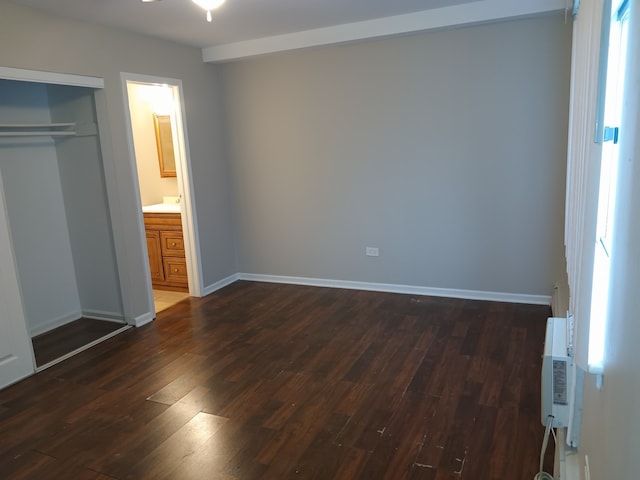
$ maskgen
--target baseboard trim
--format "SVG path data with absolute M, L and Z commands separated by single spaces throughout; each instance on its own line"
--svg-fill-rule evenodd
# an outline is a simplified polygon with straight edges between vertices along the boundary
M 117 323 L 121 323 L 125 322 L 125 317 L 121 314 L 111 312 L 107 312 L 98 310 L 82 310 L 82 317 L 85 318 L 97 320 L 106 321 Z
M 202 296 L 206 296 L 231 284 L 235 282 L 240 279 L 241 274 L 237 273 L 229 276 L 213 284 L 207 286 L 202 289 Z
M 151 312 L 147 312 L 143 314 L 133 318 L 129 320 L 127 320 L 127 323 L 136 327 L 141 327 L 153 321 L 155 317 Z
M 50 331 L 56 328 L 60 327 L 78 319 L 82 317 L 82 312 L 79 310 L 77 310 L 47 321 L 44 323 L 35 327 L 30 327 L 29 330 L 31 337 L 33 337 Z
M 313 286 L 392 293 L 465 299 L 541 305 L 550 305 L 551 296 L 508 293 L 442 288 L 405 285 L 323 279 L 301 277 L 268 275 L 245 273 L 240 273 L 233 276 L 240 280 Z

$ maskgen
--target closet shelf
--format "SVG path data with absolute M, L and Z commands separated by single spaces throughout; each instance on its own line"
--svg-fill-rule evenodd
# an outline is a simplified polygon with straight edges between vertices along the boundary
M 76 123 L 72 122 L 70 123 L 49 123 L 13 124 L 0 124 L 0 137 L 15 137 L 38 136 L 49 136 L 53 137 L 62 136 L 76 136 Z

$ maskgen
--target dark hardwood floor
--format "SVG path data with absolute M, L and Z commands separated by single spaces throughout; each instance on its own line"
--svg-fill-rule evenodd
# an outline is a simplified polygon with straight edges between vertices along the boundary
M 543 429 L 538 418 L 541 358 L 548 307 L 260 283 L 238 282 L 203 299 L 190 298 L 161 313 L 155 323 L 128 331 L 0 392 L 0 478 L 7 479 L 323 479 L 531 480 L 536 472 Z
M 74 321 L 50 331 L 32 338 L 32 342 L 37 366 L 42 366 L 67 354 L 72 352 L 121 328 L 126 325 L 114 322 L 83 318 Z

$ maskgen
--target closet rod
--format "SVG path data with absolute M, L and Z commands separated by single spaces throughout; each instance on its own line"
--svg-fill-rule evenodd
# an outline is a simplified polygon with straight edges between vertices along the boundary
M 68 123 L 28 123 L 22 124 L 14 123 L 8 124 L 4 123 L 0 123 L 0 128 L 56 128 L 71 127 L 75 127 L 76 123 L 74 122 L 70 122 Z
M 73 136 L 77 135 L 75 131 L 16 131 L 12 132 L 0 132 L 0 137 L 6 137 L 39 136 Z
M 0 137 L 14 137 L 37 136 L 72 136 L 76 135 L 76 124 L 72 122 L 73 123 L 52 123 L 12 124 L 0 124 Z

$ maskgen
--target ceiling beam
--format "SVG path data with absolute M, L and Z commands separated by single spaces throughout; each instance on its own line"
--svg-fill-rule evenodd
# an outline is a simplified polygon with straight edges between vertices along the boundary
M 572 7 L 572 2 L 567 0 L 477 0 L 470 3 L 365 21 L 357 22 L 250 40 L 211 46 L 202 49 L 203 61 L 209 63 L 224 62 L 261 55 L 320 46 L 346 43 L 362 40 L 414 33 L 457 26 L 483 23 L 529 16 L 558 11 L 566 11 Z

